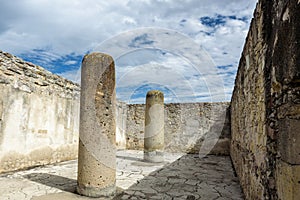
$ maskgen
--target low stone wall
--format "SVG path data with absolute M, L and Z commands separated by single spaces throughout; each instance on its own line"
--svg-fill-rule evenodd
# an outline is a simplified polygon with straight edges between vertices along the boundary
M 78 139 L 79 111 L 79 98 L 80 90 L 79 86 L 69 81 L 47 71 L 42 68 L 22 60 L 9 54 L 0 51 L 0 172 L 10 171 L 33 166 L 57 162 L 77 158 Z
M 165 104 L 165 126 L 164 130 L 165 134 L 165 151 L 174 152 L 199 153 L 200 148 L 204 140 L 208 141 L 212 141 L 212 135 L 219 139 L 216 146 L 211 151 L 212 154 L 220 154 L 227 155 L 229 154 L 230 132 L 229 103 L 186 103 L 180 104 L 172 103 L 170 104 Z M 144 123 L 145 117 L 145 104 L 132 104 L 127 106 L 126 139 L 126 147 L 129 149 L 138 149 L 142 150 L 144 146 L 144 131 L 145 127 Z
M 232 140 L 231 145 L 231 157 L 245 195 L 246 199 L 283 199 L 295 200 L 300 198 L 300 136 L 299 132 L 300 126 L 300 44 L 300 13 L 300 1 L 268 0 L 260 0 L 257 5 L 240 62 L 231 103 Z

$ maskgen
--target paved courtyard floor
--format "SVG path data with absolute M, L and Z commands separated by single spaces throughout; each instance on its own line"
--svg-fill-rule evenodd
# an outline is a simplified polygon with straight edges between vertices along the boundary
M 165 153 L 165 163 L 158 164 L 148 163 L 143 161 L 143 151 L 121 150 L 117 152 L 117 180 L 116 182 L 118 195 L 113 200 L 139 199 L 180 200 L 194 200 L 198 199 L 211 200 L 242 200 L 243 196 L 237 178 L 234 174 L 229 156 L 217 156 L 209 155 L 200 159 L 198 155 L 194 154 L 177 154 Z M 0 175 L 0 200 L 54 200 L 101 199 L 99 198 L 88 198 L 76 194 L 77 160 L 73 160 L 56 164 Z

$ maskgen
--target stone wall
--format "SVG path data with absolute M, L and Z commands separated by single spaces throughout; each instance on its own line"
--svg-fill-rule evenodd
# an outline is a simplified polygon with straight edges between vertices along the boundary
M 300 136 L 299 132 L 300 126 L 300 47 L 299 43 L 300 39 L 300 2 L 295 0 L 286 1 L 280 0 L 260 0 L 257 5 L 240 62 L 231 103 L 231 125 L 232 129 L 231 156 L 242 186 L 246 199 L 299 199 L 300 193 Z
M 126 124 L 127 116 L 127 104 L 123 102 L 119 101 L 117 101 L 116 110 L 116 145 L 118 149 L 126 149 L 126 138 L 127 122 Z
M 40 67 L 24 61 L 12 55 L 0 51 L 0 172 L 10 171 L 33 166 L 73 159 L 77 157 L 78 140 L 79 110 L 79 96 L 80 90 L 79 86 L 71 82 L 56 75 L 54 75 Z
M 199 153 L 200 148 L 204 140 L 208 141 L 213 139 L 212 135 L 219 139 L 216 146 L 212 149 L 211 153 L 216 154 L 228 155 L 229 153 L 230 134 L 229 103 L 186 103 L 180 104 L 173 103 L 169 104 L 165 104 L 165 151 L 176 152 Z M 141 104 L 133 104 L 127 105 L 126 142 L 126 147 L 129 149 L 138 149 L 142 150 L 144 146 L 144 125 L 145 105 Z
M 0 51 L 0 150 L 0 173 L 40 165 L 76 158 L 78 147 L 79 115 L 79 100 L 80 86 L 49 72 L 40 67 L 24 61 L 10 54 L 6 53 Z M 214 139 L 206 136 L 216 136 L 217 138 L 221 135 L 217 144 L 211 153 L 227 155 L 229 153 L 230 125 L 228 109 L 229 103 L 188 103 L 184 104 L 165 104 L 165 142 L 167 151 L 180 152 L 198 153 L 201 145 L 204 140 L 208 141 Z M 116 141 L 118 149 L 143 149 L 144 129 L 144 118 L 145 106 L 137 104 L 129 105 L 119 101 L 116 107 L 117 124 L 116 133 Z

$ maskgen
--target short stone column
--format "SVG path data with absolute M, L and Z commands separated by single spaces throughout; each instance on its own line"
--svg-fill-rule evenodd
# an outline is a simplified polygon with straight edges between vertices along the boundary
M 78 180 L 77 191 L 79 194 L 91 197 L 110 197 L 114 195 L 116 190 L 116 140 L 115 131 L 116 133 L 115 110 L 116 101 L 115 92 L 115 73 L 114 62 L 111 56 L 100 53 L 92 53 L 85 56 L 82 63 L 81 76 L 81 88 L 80 111 L 79 149 L 78 158 Z
M 162 92 L 157 90 L 152 90 L 147 93 L 146 98 L 145 121 L 145 126 L 144 149 L 144 160 L 151 162 L 163 162 L 164 160 L 164 104 L 164 96 Z

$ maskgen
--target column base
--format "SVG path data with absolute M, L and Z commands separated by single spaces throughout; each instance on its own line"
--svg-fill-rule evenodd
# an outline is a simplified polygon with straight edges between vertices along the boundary
M 148 162 L 152 162 L 157 163 L 164 162 L 164 152 L 162 151 L 157 151 L 145 152 L 144 150 L 144 160 Z
M 116 194 L 116 186 L 111 186 L 104 188 L 93 187 L 89 187 L 78 184 L 76 189 L 78 193 L 79 194 L 84 196 L 96 198 L 103 197 L 107 198 L 112 197 L 114 197 Z

